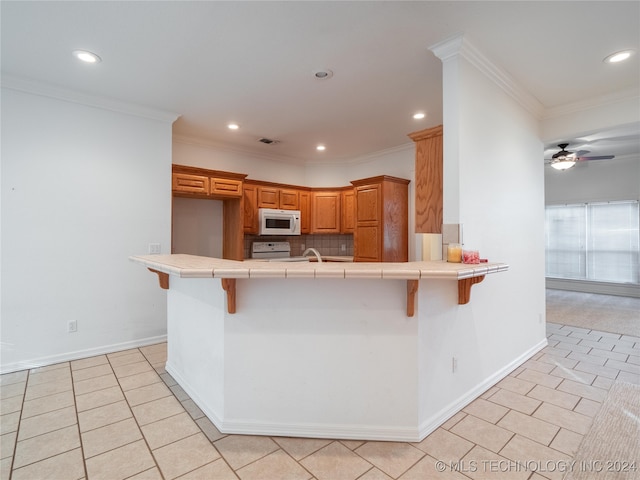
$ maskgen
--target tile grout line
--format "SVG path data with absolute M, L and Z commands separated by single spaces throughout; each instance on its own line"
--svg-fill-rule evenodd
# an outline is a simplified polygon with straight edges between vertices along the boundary
M 143 432 L 138 420 L 126 395 L 119 378 L 116 374 L 110 359 L 107 354 L 107 360 L 113 372 L 121 392 L 133 419 L 144 442 L 155 465 L 155 467 L 163 480 L 167 479 L 166 478 L 160 467 L 160 466 L 150 446 L 146 437 Z M 147 363 L 153 368 L 143 353 L 136 347 L 136 351 L 142 355 Z M 153 467 L 137 472 L 129 476 L 130 477 L 137 475 L 145 471 L 151 470 Z M 135 440 L 134 442 L 130 442 L 129 444 L 136 442 L 140 440 Z M 116 448 L 124 446 L 122 445 Z
M 19 432 L 20 432 L 20 426 L 22 422 L 22 416 L 24 409 L 24 404 L 26 400 L 26 391 L 30 374 L 30 370 L 27 370 L 24 385 L 22 396 L 22 400 L 20 403 L 20 408 L 18 422 L 15 433 L 15 438 L 13 446 L 13 452 L 10 463 L 9 472 L 9 480 L 11 480 L 13 473 L 17 448 Z

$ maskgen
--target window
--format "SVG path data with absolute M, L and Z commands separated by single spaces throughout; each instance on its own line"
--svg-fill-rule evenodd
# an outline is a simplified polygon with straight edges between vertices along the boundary
M 624 201 L 620 202 L 594 203 L 546 207 L 546 277 L 620 283 L 640 283 L 640 235 L 639 230 L 640 214 L 638 201 Z

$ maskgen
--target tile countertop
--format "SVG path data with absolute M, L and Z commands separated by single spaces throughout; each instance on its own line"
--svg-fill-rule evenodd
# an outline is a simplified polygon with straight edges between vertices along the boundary
M 509 266 L 503 263 L 490 263 L 472 264 L 450 263 L 443 261 L 422 261 L 397 263 L 341 262 L 264 262 L 248 260 L 238 261 L 182 254 L 154 255 L 130 256 L 130 260 L 157 271 L 186 278 L 348 278 L 396 279 L 415 280 L 430 278 L 438 278 L 460 280 L 508 270 Z

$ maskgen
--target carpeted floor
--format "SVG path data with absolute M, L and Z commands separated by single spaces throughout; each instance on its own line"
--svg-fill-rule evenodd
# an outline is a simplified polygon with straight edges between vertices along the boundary
M 546 289 L 546 318 L 547 322 L 580 327 L 588 329 L 635 336 L 640 336 L 640 298 L 605 295 Z
M 590 429 L 583 439 L 574 458 L 571 470 L 564 480 L 631 480 L 640 478 L 640 400 L 640 386 L 623 382 L 615 382 L 610 390 L 594 420 Z

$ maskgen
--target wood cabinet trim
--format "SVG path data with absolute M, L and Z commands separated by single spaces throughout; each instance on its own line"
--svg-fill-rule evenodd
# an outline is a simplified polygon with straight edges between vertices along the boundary
M 244 180 L 248 175 L 239 173 L 215 170 L 206 169 L 198 167 L 184 166 L 182 165 L 172 164 L 172 173 L 179 174 L 199 175 L 203 176 L 230 179 Z
M 406 179 L 385 175 L 380 176 L 370 177 L 368 178 L 351 181 L 352 185 L 357 186 L 362 186 L 370 184 L 379 184 L 385 182 L 393 182 L 408 185 L 411 181 Z
M 414 132 L 408 134 L 409 137 L 415 142 L 443 135 L 443 127 L 444 126 L 440 125 L 435 127 Z

